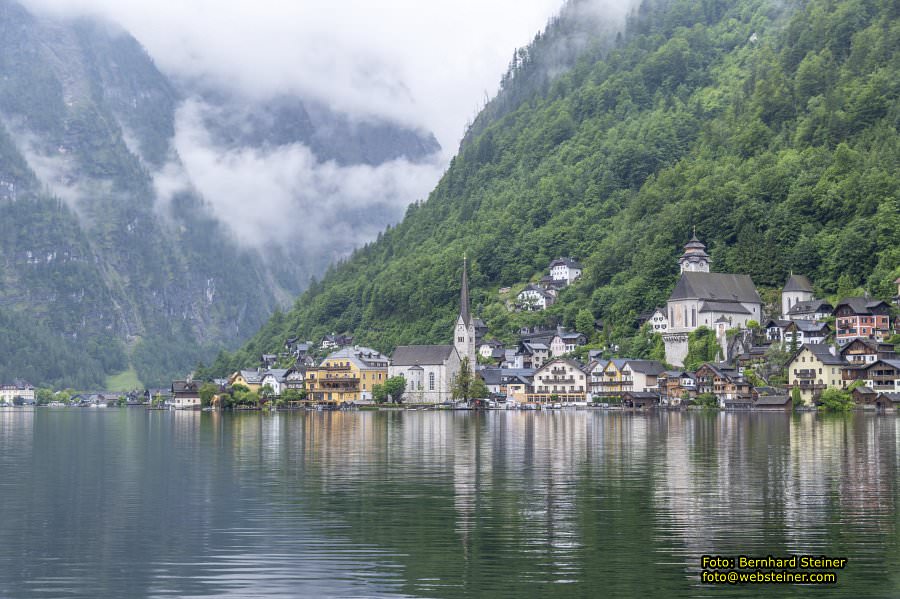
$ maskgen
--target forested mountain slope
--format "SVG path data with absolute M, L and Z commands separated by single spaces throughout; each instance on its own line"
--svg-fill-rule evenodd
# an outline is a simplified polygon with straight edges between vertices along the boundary
M 33 14 L 13 0 L 0 0 L 0 331 L 0 383 L 19 377 L 34 383 L 101 389 L 107 376 L 134 366 L 144 384 L 162 384 L 191 364 L 221 348 L 236 346 L 263 325 L 278 303 L 304 290 L 310 275 L 321 271 L 333 256 L 303 255 L 275 242 L 265 251 L 237 243 L 234 232 L 208 209 L 211 198 L 201 196 L 187 182 L 163 201 L 158 191 L 159 174 L 179 167 L 180 158 L 173 148 L 178 108 L 188 95 L 200 95 L 188 82 L 173 82 L 159 70 L 136 40 L 116 26 L 87 19 L 62 20 Z M 205 90 L 207 128 L 231 136 L 221 142 L 225 150 L 303 144 L 342 164 L 374 164 L 404 156 L 415 159 L 438 149 L 434 137 L 382 123 L 359 128 L 325 109 L 288 97 L 254 105 L 239 97 Z M 223 116 L 239 113 L 245 126 L 240 129 Z M 291 214 L 271 216 L 283 220 Z
M 326 332 L 353 331 L 356 341 L 385 351 L 400 343 L 447 342 L 456 305 L 462 255 L 468 254 L 473 303 L 495 333 L 508 338 L 519 324 L 537 319 L 559 320 L 570 327 L 584 308 L 608 324 L 606 334 L 630 351 L 637 314 L 664 302 L 678 275 L 676 259 L 694 227 L 709 247 L 714 270 L 750 274 L 758 287 L 780 287 L 790 270 L 808 275 L 825 295 L 862 287 L 879 296 L 893 296 L 892 281 L 900 274 L 900 136 L 900 7 L 893 1 L 674 0 L 642 3 L 619 39 L 602 38 L 551 83 L 517 91 L 515 69 L 505 78 L 504 91 L 487 109 L 427 202 L 410 207 L 404 221 L 336 267 L 298 299 L 292 311 L 277 314 L 241 352 L 220 356 L 210 373 L 254 363 L 260 353 L 277 349 L 288 335 L 316 339 Z M 544 314 L 510 314 L 498 299 L 497 288 L 535 279 L 555 256 L 575 256 L 586 265 L 583 280 L 562 293 L 559 302 Z M 498 109 L 507 94 L 519 94 L 518 107 Z M 542 41 L 566 33 L 563 26 L 546 31 Z

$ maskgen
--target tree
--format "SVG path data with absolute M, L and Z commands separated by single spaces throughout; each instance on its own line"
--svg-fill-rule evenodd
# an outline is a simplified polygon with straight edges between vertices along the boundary
M 387 393 L 383 384 L 375 384 L 372 389 L 373 399 L 376 403 L 381 404 L 385 403 L 387 400 Z
M 269 400 L 275 396 L 274 388 L 269 384 L 265 384 L 267 385 L 262 386 L 259 392 L 259 394 L 262 399 Z
M 823 391 L 820 398 L 821 409 L 831 412 L 842 412 L 851 410 L 854 406 L 850 393 L 844 390 L 834 388 L 830 388 Z
M 402 403 L 403 395 L 406 389 L 406 379 L 402 376 L 387 378 L 383 386 L 384 393 L 390 398 L 393 403 Z
M 575 323 L 576 331 L 584 335 L 587 340 L 590 340 L 594 333 L 594 324 L 595 320 L 593 314 L 587 308 L 581 308 L 576 315 Z
M 39 388 L 36 392 L 36 403 L 39 405 L 45 405 L 49 403 L 54 400 L 54 395 L 51 389 L 45 388 Z
M 219 392 L 219 386 L 213 383 L 206 382 L 200 387 L 199 392 L 201 402 L 201 406 L 205 407 L 210 405 L 213 397 Z
M 486 398 L 489 392 L 483 380 L 471 371 L 468 357 L 464 357 L 461 362 L 458 374 L 454 377 L 451 389 L 453 399 L 469 401 L 473 399 Z
M 803 405 L 801 394 L 799 387 L 794 386 L 791 391 L 791 396 L 793 409 L 797 409 Z
M 684 362 L 685 368 L 689 370 L 695 370 L 705 363 L 715 361 L 720 351 L 719 345 L 713 330 L 705 326 L 701 326 L 689 334 L 688 345 L 688 354 Z
M 694 403 L 706 409 L 713 409 L 719 407 L 718 399 L 714 394 L 710 393 L 704 393 L 699 395 L 694 399 Z

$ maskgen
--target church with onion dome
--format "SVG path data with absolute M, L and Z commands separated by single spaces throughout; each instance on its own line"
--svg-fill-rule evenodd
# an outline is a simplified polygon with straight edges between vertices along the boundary
M 675 366 L 683 366 L 688 350 L 688 335 L 702 326 L 714 330 L 724 351 L 727 329 L 745 328 L 750 320 L 760 322 L 762 315 L 762 301 L 749 275 L 710 272 L 711 259 L 704 244 L 695 235 L 684 247 L 684 251 L 679 260 L 681 275 L 667 302 L 668 327 L 663 337 L 665 344 L 667 362 Z

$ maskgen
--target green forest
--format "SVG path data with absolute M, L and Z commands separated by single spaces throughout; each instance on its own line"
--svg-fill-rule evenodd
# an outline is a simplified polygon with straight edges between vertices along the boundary
M 257 362 L 260 353 L 277 351 L 288 336 L 317 340 L 329 332 L 352 332 L 356 342 L 389 352 L 397 344 L 447 342 L 458 306 L 458 284 L 463 255 L 469 258 L 473 309 L 498 337 L 509 340 L 520 325 L 555 321 L 574 328 L 587 315 L 605 323 L 603 335 L 626 352 L 648 353 L 636 337 L 637 315 L 664 303 L 677 277 L 677 257 L 694 229 L 708 247 L 714 270 L 750 274 L 766 299 L 792 272 L 807 274 L 824 297 L 866 291 L 878 297 L 892 297 L 900 270 L 900 101 L 900 5 L 893 1 L 670 0 L 641 3 L 620 35 L 604 30 L 577 55 L 558 57 L 568 63 L 549 65 L 540 52 L 578 27 L 574 0 L 525 52 L 517 52 L 498 95 L 474 122 L 457 155 L 428 200 L 410 206 L 403 221 L 331 269 L 285 312 L 278 312 L 242 350 L 221 354 L 204 375 L 219 374 Z M 539 279 L 552 258 L 572 255 L 585 265 L 583 280 L 563 291 L 556 305 L 541 313 L 511 313 L 497 289 Z M 565 72 L 553 78 L 539 73 L 551 67 Z

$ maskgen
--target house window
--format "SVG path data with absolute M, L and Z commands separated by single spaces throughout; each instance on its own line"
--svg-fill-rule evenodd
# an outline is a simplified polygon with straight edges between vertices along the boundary
M 464 337 L 458 337 L 458 342 L 460 343 L 464 342 Z
M 429 388 L 430 392 L 435 390 L 435 374 L 432 372 L 433 373 L 429 373 Z

